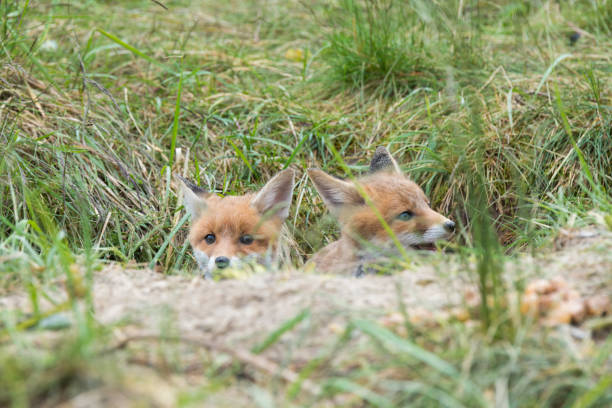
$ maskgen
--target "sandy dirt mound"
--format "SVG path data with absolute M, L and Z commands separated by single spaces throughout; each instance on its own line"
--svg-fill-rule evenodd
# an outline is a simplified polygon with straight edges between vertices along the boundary
M 298 370 L 338 340 L 347 323 L 354 318 L 370 318 L 388 327 L 402 324 L 401 307 L 425 329 L 442 316 L 457 318 L 456 310 L 467 310 L 477 291 L 475 261 L 452 255 L 426 255 L 417 257 L 412 269 L 390 276 L 367 276 L 360 278 L 307 274 L 299 271 L 253 276 L 247 279 L 213 282 L 194 276 L 168 276 L 146 269 L 126 269 L 117 264 L 106 266 L 94 275 L 93 300 L 96 320 L 113 327 L 113 337 L 107 348 L 114 354 L 125 349 L 125 364 L 120 375 L 103 378 L 104 387 L 95 387 L 67 400 L 63 407 L 121 406 L 139 403 L 155 406 L 174 406 L 181 390 L 209 381 L 202 371 L 202 349 L 212 359 L 220 359 L 222 365 L 225 355 L 250 367 L 265 380 L 281 377 L 285 383 L 296 383 Z M 612 299 L 612 235 L 609 231 L 564 231 L 550 250 L 531 255 L 524 254 L 505 264 L 504 281 L 509 288 L 519 281 L 518 289 L 510 293 L 536 295 L 536 303 L 558 296 L 549 288 L 560 282 L 567 292 L 582 299 L 601 298 Z M 161 339 L 181 338 L 176 345 L 186 368 L 179 374 L 172 374 L 152 363 Z M 248 382 L 239 382 L 207 399 L 205 406 L 248 406 L 252 403 Z M 31 306 L 26 293 L 13 293 L 0 299 L 0 309 L 29 311 Z M 299 316 L 304 317 L 260 355 L 251 351 L 287 322 Z M 62 282 L 46 287 L 46 293 L 58 302 L 66 298 L 66 287 Z M 305 380 L 301 387 L 314 395 L 319 393 L 318 385 Z M 58 333 L 33 331 L 33 335 L 54 338 Z M 351 346 L 358 350 L 360 335 L 353 332 Z M 551 314 L 542 314 L 542 324 L 551 319 Z M 52 306 L 42 301 L 41 310 L 48 310 Z M 191 365 L 196 370 L 190 375 Z
M 475 293 L 475 267 L 468 262 L 461 262 L 455 255 L 420 257 L 413 268 L 393 276 L 369 276 L 358 278 L 305 274 L 297 272 L 253 276 L 247 279 L 213 282 L 190 276 L 166 276 L 150 270 L 130 270 L 111 264 L 95 274 L 93 295 L 96 319 L 105 324 L 120 323 L 120 337 L 168 332 L 220 342 L 225 345 L 251 349 L 284 323 L 305 311 L 309 313 L 308 323 L 302 329 L 288 332 L 266 353 L 275 354 L 300 337 L 299 352 L 293 355 L 294 359 L 308 359 L 321 344 L 328 341 L 328 336 L 353 317 L 378 319 L 398 311 L 401 303 L 411 315 L 422 315 L 428 311 L 450 310 L 466 304 L 466 293 Z M 534 279 L 561 277 L 584 298 L 596 295 L 610 296 L 612 289 L 612 240 L 610 232 L 582 230 L 563 234 L 553 250 L 535 255 L 524 255 L 506 264 L 505 278 L 507 282 L 520 280 L 526 283 Z M 17 294 L 0 299 L 0 307 L 27 310 L 30 304 L 25 296 Z
M 215 282 L 205 281 L 198 277 L 166 276 L 147 270 L 124 270 L 112 265 L 96 275 L 94 295 L 97 315 L 100 320 L 107 323 L 118 320 L 128 314 L 138 326 L 151 329 L 159 328 L 163 324 L 155 310 L 165 309 L 180 332 L 224 339 L 229 344 L 240 343 L 253 344 L 305 309 L 311 312 L 314 327 L 331 327 L 354 316 L 375 318 L 397 310 L 402 302 L 408 311 L 435 311 L 463 305 L 466 301 L 465 295 L 476 289 L 475 265 L 461 263 L 453 254 L 445 258 L 424 256 L 418 258 L 413 268 L 393 276 L 366 276 L 362 278 L 311 274 L 305 275 L 299 271 L 251 277 L 247 279 Z M 584 297 L 612 293 L 612 235 L 596 230 L 562 234 L 563 244 L 556 243 L 558 249 L 535 255 L 524 255 L 506 265 L 506 282 L 521 280 L 526 283 L 534 279 L 561 277 Z

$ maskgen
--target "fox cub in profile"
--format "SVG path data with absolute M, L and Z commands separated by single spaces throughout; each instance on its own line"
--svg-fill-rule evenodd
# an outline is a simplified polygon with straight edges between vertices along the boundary
M 422 189 L 401 172 L 397 164 L 385 147 L 377 148 L 371 163 L 369 174 L 352 182 L 337 179 L 318 169 L 309 169 L 308 174 L 327 207 L 338 219 L 341 229 L 341 238 L 325 247 L 315 254 L 310 262 L 316 264 L 316 271 L 329 272 L 341 272 L 352 271 L 357 274 L 362 274 L 364 264 L 393 253 L 395 244 L 381 223 L 374 207 L 386 222 L 393 232 L 402 246 L 419 249 L 430 247 L 438 240 L 449 237 L 454 231 L 455 223 L 430 208 L 429 202 Z M 358 185 L 369 199 L 369 204 L 360 193 Z
M 239 196 L 228 196 L 222 197 L 206 191 L 181 177 L 184 205 L 191 218 L 191 226 L 189 234 L 189 240 L 199 267 L 206 278 L 211 278 L 216 270 L 239 266 L 245 260 L 254 261 L 262 264 L 266 263 L 276 248 L 282 225 L 289 213 L 294 185 L 294 172 L 290 168 L 279 173 L 268 182 L 260 191 Z

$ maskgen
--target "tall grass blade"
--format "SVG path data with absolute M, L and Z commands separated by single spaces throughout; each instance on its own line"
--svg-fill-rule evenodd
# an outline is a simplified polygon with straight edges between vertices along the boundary
M 548 67 L 537 86 L 534 92 L 534 95 L 537 95 L 540 91 L 543 85 L 544 85 L 548 78 L 551 74 L 556 66 L 562 61 L 568 58 L 572 57 L 572 54 L 566 53 L 567 54 L 563 54 L 556 58 L 554 62 Z
M 250 350 L 255 354 L 259 354 L 261 353 L 276 343 L 282 336 L 285 333 L 292 330 L 294 328 L 300 323 L 306 319 L 310 317 L 310 309 L 304 309 L 295 316 L 285 322 L 277 329 L 268 335 L 264 341 L 254 347 Z
M 102 29 L 98 28 L 97 30 L 98 32 L 117 44 L 136 55 L 159 67 L 168 72 L 175 73 L 172 69 L 161 63 L 155 59 L 149 56 L 135 47 L 127 43 L 116 36 Z
M 171 170 L 173 165 L 175 154 L 176 146 L 176 142 L 178 133 L 180 113 L 181 97 L 182 88 L 183 84 L 183 73 L 181 68 L 181 73 L 179 79 L 174 113 L 172 126 L 171 137 L 171 142 L 169 156 L 169 161 L 168 166 Z
M 576 400 L 572 406 L 572 408 L 588 408 L 596 405 L 597 401 L 605 395 L 612 387 L 612 375 L 604 375 L 596 385 L 589 390 L 584 393 L 578 400 Z
M 325 387 L 340 391 L 346 392 L 357 395 L 372 406 L 382 408 L 392 408 L 396 406 L 392 401 L 348 379 L 344 378 L 334 378 L 327 381 Z

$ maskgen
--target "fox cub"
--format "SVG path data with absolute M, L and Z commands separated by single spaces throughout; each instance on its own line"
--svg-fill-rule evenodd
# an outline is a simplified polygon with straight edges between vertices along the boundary
M 432 246 L 435 241 L 449 237 L 454 231 L 455 223 L 430 208 L 428 200 L 421 188 L 401 172 L 396 162 L 383 146 L 377 148 L 371 163 L 369 174 L 353 182 L 345 181 L 333 177 L 318 169 L 309 169 L 308 174 L 327 207 L 338 219 L 341 229 L 341 238 L 325 247 L 315 254 L 310 262 L 316 264 L 316 271 L 329 272 L 344 272 L 351 271 L 357 274 L 362 274 L 364 264 L 394 252 L 395 244 L 381 223 L 378 216 L 371 206 L 375 207 L 394 233 L 402 246 L 419 249 Z M 366 203 L 357 186 L 361 186 L 361 190 L 369 199 L 370 203 Z
M 294 185 L 294 170 L 287 169 L 279 173 L 268 182 L 260 191 L 239 196 L 228 196 L 222 197 L 206 191 L 181 177 L 184 205 L 191 218 L 191 226 L 189 234 L 189 240 L 199 267 L 206 278 L 211 278 L 216 270 L 239 266 L 244 260 L 251 260 L 260 263 L 265 263 L 276 248 L 282 225 L 289 213 Z

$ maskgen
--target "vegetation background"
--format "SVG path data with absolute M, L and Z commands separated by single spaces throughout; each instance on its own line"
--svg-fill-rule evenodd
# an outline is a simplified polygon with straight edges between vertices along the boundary
M 86 386 L 78 379 L 108 331 L 76 304 L 91 297 L 91 272 L 110 260 L 152 267 L 169 274 L 188 273 L 195 267 L 184 238 L 187 220 L 177 200 L 172 174 L 181 174 L 221 194 L 238 194 L 258 188 L 277 171 L 292 166 L 300 175 L 288 224 L 293 235 L 292 262 L 297 265 L 339 233 L 302 170 L 315 165 L 335 175 L 346 176 L 345 166 L 359 173 L 378 144 L 386 146 L 431 199 L 432 207 L 456 220 L 460 226 L 455 250 L 477 256 L 483 281 L 493 278 L 504 257 L 550 243 L 562 226 L 612 225 L 612 116 L 612 2 L 608 0 L 532 1 L 419 0 L 257 1 L 29 1 L 0 1 L 0 293 L 23 289 L 32 298 L 33 314 L 0 313 L 0 404 L 34 405 Z M 563 373 L 561 381 L 534 381 L 521 406 L 584 406 L 611 403 L 609 368 L 594 361 L 569 368 L 558 361 L 564 347 L 558 344 L 545 364 L 551 377 Z M 30 329 L 63 307 L 82 317 L 61 353 L 14 353 L 30 344 Z M 46 297 L 43 287 L 62 277 L 69 283 L 70 301 L 52 310 L 39 310 L 37 298 Z M 361 386 L 352 390 L 364 405 L 404 404 L 410 400 L 379 398 Z M 430 389 L 414 402 L 424 405 L 453 405 Z M 502 348 L 489 337 L 491 371 Z M 445 356 L 460 363 L 461 345 L 448 345 Z M 494 335 L 508 340 L 519 329 Z M 334 383 L 337 390 L 350 391 L 349 383 Z M 451 391 L 457 382 L 439 385 Z M 228 382 L 226 371 L 214 374 Z M 539 338 L 532 348 L 545 347 Z

